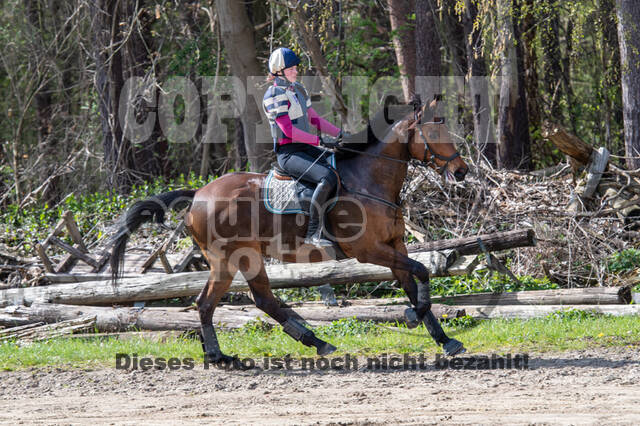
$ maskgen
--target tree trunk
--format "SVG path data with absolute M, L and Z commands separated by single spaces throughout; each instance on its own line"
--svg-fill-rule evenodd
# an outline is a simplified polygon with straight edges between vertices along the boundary
M 615 0 L 600 0 L 598 7 L 599 22 L 601 23 L 602 48 L 601 58 L 603 73 L 601 88 L 621 87 L 620 64 L 620 51 L 617 30 L 617 24 L 615 6 Z M 624 155 L 624 147 L 620 150 L 613 146 L 613 141 L 614 123 L 618 122 L 615 116 L 616 111 L 620 111 L 619 106 L 621 102 L 620 95 L 620 91 L 616 91 L 616 95 L 610 96 L 607 90 L 603 90 L 604 109 L 603 114 L 603 120 L 604 132 L 603 139 L 610 152 L 620 155 Z M 620 118 L 619 122 L 623 122 Z
M 562 58 L 559 41 L 559 31 L 558 0 L 543 0 L 541 5 L 542 9 L 541 17 L 540 38 L 544 59 L 542 68 L 543 72 L 543 82 L 549 99 L 547 111 L 550 117 L 554 117 L 555 121 L 562 117 L 562 111 L 560 107 L 561 102 L 564 95 L 562 83 L 563 77 L 563 70 L 560 62 Z
M 296 26 L 295 27 L 301 39 L 303 40 L 306 47 L 321 80 L 324 88 L 335 100 L 335 107 L 342 120 L 343 125 L 348 128 L 353 127 L 349 122 L 348 111 L 345 101 L 340 91 L 330 75 L 327 63 L 317 36 L 307 27 L 311 21 L 304 9 L 305 1 L 290 10 L 294 18 Z
M 392 31 L 395 33 L 393 39 L 394 47 L 402 81 L 403 94 L 406 102 L 410 102 L 415 92 L 416 58 L 416 48 L 414 27 L 409 21 L 409 16 L 415 11 L 415 5 L 413 0 L 387 0 L 389 8 L 389 14 Z
M 128 188 L 134 181 L 133 172 L 135 168 L 134 154 L 132 145 L 124 138 L 122 129 L 119 122 L 119 98 L 123 88 L 125 67 L 123 61 L 124 50 L 122 45 L 126 40 L 126 28 L 121 28 L 120 23 L 124 22 L 129 23 L 126 7 L 116 0 L 98 0 L 92 4 L 92 14 L 94 18 L 92 25 L 92 32 L 94 44 L 94 55 L 96 66 L 95 88 L 97 93 L 102 125 L 104 158 L 105 166 L 108 170 L 107 183 L 114 189 Z
M 537 65 L 538 59 L 536 45 L 536 36 L 538 24 L 534 10 L 534 0 L 526 0 L 526 13 L 523 17 L 524 65 L 525 63 L 525 84 L 527 96 L 527 104 L 530 124 L 535 128 L 539 129 L 542 123 L 540 107 L 538 100 L 540 95 L 539 82 L 539 78 L 537 70 Z
M 436 5 L 434 0 L 416 0 L 415 10 L 416 14 L 415 36 L 416 46 L 416 92 L 421 94 L 423 102 L 428 102 L 432 100 L 432 95 L 441 93 L 439 82 L 433 78 L 438 78 L 442 75 L 441 64 L 441 48 L 442 44 L 437 30 L 438 22 L 438 18 L 436 15 Z
M 474 141 L 478 149 L 492 166 L 496 166 L 496 145 L 490 107 L 489 92 L 489 78 L 486 65 L 481 46 L 481 28 L 473 29 L 477 16 L 476 0 L 466 0 L 462 19 L 465 33 L 467 62 L 469 68 L 468 73 L 471 98 L 473 113 Z
M 34 100 L 38 130 L 38 151 L 51 161 L 46 164 L 42 176 L 49 178 L 55 173 L 59 147 L 57 145 L 57 139 L 53 131 L 54 108 L 53 89 L 49 83 L 45 83 L 34 96 Z M 45 37 L 45 20 L 42 11 L 42 4 L 38 1 L 29 1 L 25 3 L 27 11 L 27 16 L 35 34 Z M 52 202 L 58 194 L 59 177 L 53 177 L 50 182 L 43 196 L 43 201 Z M 45 71 L 44 79 L 49 77 Z
M 508 169 L 521 169 L 528 170 L 531 166 L 531 153 L 528 118 L 524 80 L 524 69 L 522 43 L 516 41 L 522 40 L 518 24 L 520 12 L 520 0 L 500 0 L 498 4 L 499 26 L 499 40 L 502 44 L 501 54 L 502 78 L 500 92 L 500 100 L 498 121 L 499 161 L 499 166 Z
M 262 120 L 258 108 L 261 107 L 262 98 L 256 95 L 261 91 L 255 84 L 255 79 L 264 74 L 258 62 L 254 38 L 255 34 L 254 29 L 249 20 L 245 3 L 235 0 L 220 0 L 216 2 L 222 38 L 233 75 L 241 80 L 247 86 L 246 106 L 240 117 L 243 129 L 244 142 L 251 171 L 265 171 L 269 166 L 272 155 L 272 141 L 264 139 L 257 134 L 256 127 Z
M 640 168 L 640 3 L 636 0 L 617 0 L 618 35 L 620 47 L 622 91 L 624 115 L 625 152 L 627 165 L 631 169 Z

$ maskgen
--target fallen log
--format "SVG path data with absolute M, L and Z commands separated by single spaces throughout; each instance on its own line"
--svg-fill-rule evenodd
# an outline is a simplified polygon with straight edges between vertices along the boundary
M 631 290 L 627 285 L 620 287 L 598 287 L 565 289 L 525 291 L 498 293 L 484 293 L 437 297 L 432 297 L 433 302 L 464 306 L 471 305 L 584 305 L 600 305 L 629 304 L 631 300 Z
M 554 312 L 561 311 L 569 309 L 576 310 L 592 311 L 597 313 L 615 315 L 613 316 L 634 315 L 640 315 L 640 305 L 575 305 L 571 306 L 563 305 L 500 305 L 496 306 L 465 306 L 466 314 L 478 319 L 491 319 L 495 318 L 512 319 L 527 319 L 544 317 Z
M 543 137 L 550 140 L 560 151 L 576 160 L 583 165 L 588 164 L 591 158 L 593 147 L 589 145 L 574 135 L 570 133 L 560 125 L 546 121 L 543 126 L 542 133 Z
M 11 305 L 29 305 L 35 302 L 72 304 L 77 305 L 95 305 L 154 300 L 198 295 L 210 275 L 209 271 L 149 276 L 121 280 L 116 288 L 108 282 L 98 281 L 0 290 L 0 307 Z M 389 268 L 358 262 L 354 259 L 308 264 L 294 264 L 270 265 L 266 267 L 272 288 L 312 287 L 329 283 L 333 285 L 362 282 L 376 282 L 394 279 Z M 410 256 L 424 264 L 430 271 L 432 276 L 439 276 L 467 274 L 476 266 L 476 257 L 465 257 L 457 259 L 457 253 L 453 251 L 439 252 L 415 253 Z M 237 273 L 228 291 L 248 291 L 248 285 L 242 274 Z
M 482 253 L 483 250 L 478 241 L 480 239 L 488 252 L 520 247 L 534 246 L 536 243 L 534 231 L 530 229 L 525 230 L 516 230 L 454 239 L 434 241 L 422 244 L 414 244 L 408 247 L 408 251 L 411 253 L 422 251 L 436 251 L 454 249 L 462 256 Z
M 97 330 L 101 332 L 127 331 L 132 329 L 157 331 L 166 330 L 199 330 L 200 324 L 198 313 L 194 310 L 186 310 L 182 308 L 133 308 L 127 307 L 117 308 L 34 303 L 30 306 L 10 306 L 0 310 L 0 325 L 18 326 L 36 322 L 52 323 L 89 316 L 95 316 Z M 296 317 L 301 317 L 313 325 L 323 324 L 340 319 L 355 317 L 363 321 L 370 320 L 376 322 L 404 322 L 404 311 L 407 305 L 393 305 L 387 306 L 311 307 L 303 307 L 285 310 Z M 215 312 L 213 320 L 215 325 L 223 329 L 232 329 L 241 327 L 248 322 L 260 318 L 269 323 L 276 324 L 271 318 L 266 317 L 265 313 L 254 307 L 240 306 L 219 306 Z M 464 309 L 443 305 L 432 305 L 432 311 L 436 317 L 442 318 L 445 314 L 447 318 L 465 316 Z

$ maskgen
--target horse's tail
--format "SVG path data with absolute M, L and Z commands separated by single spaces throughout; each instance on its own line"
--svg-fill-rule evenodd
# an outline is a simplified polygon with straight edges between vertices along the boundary
M 165 212 L 169 209 L 177 209 L 186 203 L 190 204 L 194 197 L 196 190 L 177 190 L 150 197 L 137 202 L 124 214 L 120 220 L 122 223 L 115 236 L 110 260 L 110 264 L 112 273 L 112 283 L 116 286 L 118 277 L 122 275 L 124 260 L 125 247 L 131 233 L 135 232 L 139 228 L 141 224 L 155 218 L 156 222 L 161 224 L 164 222 Z

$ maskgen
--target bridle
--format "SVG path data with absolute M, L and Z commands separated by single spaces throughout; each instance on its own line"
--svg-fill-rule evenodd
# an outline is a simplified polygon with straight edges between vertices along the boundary
M 413 163 L 427 168 L 431 163 L 441 176 L 444 174 L 450 162 L 460 156 L 460 153 L 456 151 L 452 156 L 443 156 L 435 152 L 429 147 L 428 142 L 424 135 L 420 124 L 417 124 L 418 131 L 425 145 L 425 153 L 423 161 L 413 159 L 407 160 L 400 159 L 380 154 L 374 154 L 341 146 L 337 149 L 341 151 L 351 152 L 359 154 L 405 164 Z M 345 190 L 375 201 L 395 209 L 401 209 L 400 205 L 394 202 L 391 202 L 375 196 L 350 189 L 342 184 Z M 439 168 L 433 159 L 436 158 L 446 163 Z M 439 120 L 441 121 L 422 123 L 423 125 L 430 124 L 444 124 L 444 119 Z M 420 120 L 416 112 L 415 117 L 417 123 Z M 414 135 L 411 134 L 414 128 L 409 135 L 411 141 Z M 427 160 L 427 154 L 430 154 L 430 158 Z
M 422 163 L 429 167 L 431 163 L 441 176 L 442 176 L 446 170 L 450 162 L 454 160 L 460 156 L 460 153 L 457 151 L 453 154 L 449 156 L 444 156 L 439 154 L 435 152 L 430 148 L 427 140 L 423 133 L 422 128 L 420 124 L 417 125 L 419 135 L 423 141 L 425 147 L 424 156 Z M 422 123 L 423 125 L 430 124 L 444 124 L 444 118 L 442 118 L 438 121 Z M 438 159 L 445 162 L 439 169 L 437 165 L 434 160 L 434 158 Z M 430 154 L 430 158 L 426 159 L 428 154 Z
M 419 134 L 425 145 L 425 153 L 422 161 L 406 160 L 395 158 L 389 156 L 378 154 L 374 154 L 345 147 L 346 146 L 340 146 L 337 150 L 355 153 L 368 156 L 375 158 L 381 158 L 390 161 L 406 164 L 412 163 L 423 166 L 428 166 L 432 164 L 439 174 L 442 176 L 446 170 L 450 162 L 459 157 L 460 153 L 456 151 L 455 153 L 450 156 L 444 156 L 434 152 L 429 146 L 427 140 L 422 131 L 421 125 L 417 124 Z M 422 123 L 422 125 L 431 124 L 444 124 L 444 120 L 443 118 L 438 121 Z M 445 162 L 445 164 L 440 167 L 435 163 L 434 158 Z M 426 159 L 428 154 L 430 154 L 430 158 Z M 416 116 L 416 122 L 418 119 L 417 114 Z M 408 138 L 412 139 L 411 134 Z

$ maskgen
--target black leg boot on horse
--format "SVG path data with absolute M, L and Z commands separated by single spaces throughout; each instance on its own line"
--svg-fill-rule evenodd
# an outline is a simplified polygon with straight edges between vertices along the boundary
M 316 187 L 311 200 L 309 222 L 304 243 L 316 246 L 317 247 L 329 247 L 333 246 L 333 242 L 325 238 L 323 234 L 325 226 L 326 217 L 324 213 L 326 207 L 326 203 L 334 189 L 328 179 L 323 178 Z
M 430 288 L 429 283 L 419 282 L 417 285 L 417 303 L 415 308 L 408 308 L 405 312 L 405 317 L 410 328 L 416 327 L 421 322 L 423 321 L 429 333 L 436 342 L 438 344 L 442 346 L 446 356 L 454 356 L 465 352 L 466 350 L 461 342 L 455 339 L 447 337 L 438 320 L 431 311 Z

